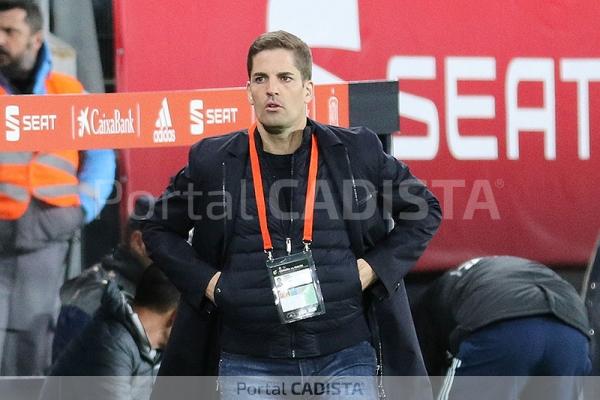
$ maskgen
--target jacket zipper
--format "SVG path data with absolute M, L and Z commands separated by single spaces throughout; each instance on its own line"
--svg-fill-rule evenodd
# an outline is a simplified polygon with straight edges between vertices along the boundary
M 387 397 L 383 384 L 383 356 L 381 340 L 378 336 L 377 350 L 378 354 L 377 361 L 377 383 L 379 395 L 379 400 L 385 400 Z
M 293 329 L 288 325 L 291 335 L 291 356 L 292 358 L 296 358 L 295 345 L 295 333 Z
M 350 177 L 352 182 L 353 193 L 354 199 L 353 197 L 355 207 L 358 211 L 358 204 L 359 206 L 356 184 L 354 176 L 352 171 L 350 162 L 347 150 L 345 152 L 345 157 L 348 169 L 350 173 Z
M 384 388 L 383 383 L 383 355 L 381 339 L 375 315 L 375 306 L 372 301 L 367 311 L 367 319 L 371 328 L 372 339 L 372 343 L 375 349 L 376 355 L 376 369 L 377 389 L 379 394 L 378 399 L 383 400 L 387 398 Z

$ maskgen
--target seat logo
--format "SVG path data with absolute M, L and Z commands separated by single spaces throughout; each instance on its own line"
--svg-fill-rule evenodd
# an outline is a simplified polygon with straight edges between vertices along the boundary
M 211 125 L 231 125 L 237 123 L 238 107 L 205 107 L 204 101 L 201 99 L 192 99 L 189 104 L 190 118 L 190 131 L 191 135 L 202 135 L 205 131 L 206 126 Z
M 190 113 L 190 133 L 193 135 L 200 135 L 204 133 L 204 116 L 203 111 L 204 105 L 203 100 L 197 99 L 191 100 L 189 105 Z
M 9 105 L 5 107 L 5 125 L 6 129 L 5 134 L 6 141 L 15 142 L 21 140 L 21 132 L 45 132 L 54 131 L 56 126 L 57 114 L 25 114 L 21 115 L 19 105 Z
M 6 122 L 5 120 L 6 127 L 6 140 L 12 142 L 17 142 L 20 138 L 20 129 L 19 112 L 20 114 L 19 106 L 13 105 L 8 105 L 5 109 Z

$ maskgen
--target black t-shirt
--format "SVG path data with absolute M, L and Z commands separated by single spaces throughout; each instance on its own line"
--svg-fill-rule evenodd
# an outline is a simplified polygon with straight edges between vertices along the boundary
M 292 201 L 292 193 L 293 187 L 289 184 L 285 184 L 285 181 L 288 181 L 293 178 L 293 162 L 294 155 L 292 154 L 278 155 L 265 152 L 263 153 L 264 159 L 265 171 L 270 188 L 277 182 L 279 182 L 280 188 L 278 185 L 275 194 L 279 200 L 280 211 L 287 212 L 291 211 L 293 206 Z

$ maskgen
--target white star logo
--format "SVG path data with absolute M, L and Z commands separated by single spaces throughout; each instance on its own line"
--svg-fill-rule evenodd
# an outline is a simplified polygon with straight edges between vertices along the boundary
M 79 137 L 83 137 L 84 133 L 88 132 L 88 135 L 91 131 L 89 118 L 88 120 L 89 107 L 85 107 L 87 108 L 81 110 L 79 116 L 77 117 L 77 121 L 79 125 L 78 133 Z

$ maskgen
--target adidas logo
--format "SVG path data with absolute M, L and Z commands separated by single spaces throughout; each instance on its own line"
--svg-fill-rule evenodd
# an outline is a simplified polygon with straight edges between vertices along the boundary
M 153 139 L 154 143 L 170 143 L 175 142 L 176 138 L 176 134 L 173 125 L 170 111 L 168 103 L 166 96 L 161 103 L 161 108 L 158 114 L 158 117 L 155 124 L 155 128 L 153 135 Z

